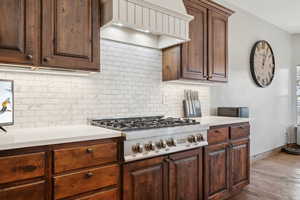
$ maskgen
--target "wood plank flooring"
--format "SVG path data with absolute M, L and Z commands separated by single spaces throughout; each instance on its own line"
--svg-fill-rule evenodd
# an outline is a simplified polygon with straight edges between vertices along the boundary
M 244 189 L 241 193 L 234 197 L 229 200 L 300 200 L 300 156 L 296 156 L 290 155 L 283 153 L 281 153 L 276 155 L 256 162 L 252 164 L 251 175 L 251 184 Z

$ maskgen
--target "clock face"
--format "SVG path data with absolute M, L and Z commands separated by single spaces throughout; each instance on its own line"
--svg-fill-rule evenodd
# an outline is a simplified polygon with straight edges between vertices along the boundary
M 270 45 L 267 41 L 258 41 L 254 46 L 251 53 L 251 59 L 250 57 L 251 70 L 252 76 L 256 84 L 261 87 L 266 87 L 271 84 L 273 80 L 275 72 L 275 62 L 274 55 L 272 49 Z

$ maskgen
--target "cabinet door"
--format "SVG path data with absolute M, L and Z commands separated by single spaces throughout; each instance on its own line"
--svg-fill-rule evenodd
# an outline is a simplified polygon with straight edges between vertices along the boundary
M 17 64 L 26 64 L 30 65 L 38 61 L 38 49 L 39 23 L 38 17 L 39 15 L 39 1 L 35 0 L 1 0 L 0 7 L 0 20 L 1 18 L 0 27 L 0 63 Z
M 32 183 L 24 185 L 16 186 L 15 186 L 8 188 L 0 189 L 0 199 L 3 200 L 45 200 L 45 185 L 44 181 L 39 181 L 41 182 Z
M 194 16 L 194 20 L 191 21 L 190 26 L 190 41 L 182 45 L 182 78 L 191 79 L 196 79 L 200 80 L 203 79 L 207 79 L 207 9 L 201 6 L 197 3 L 192 3 L 186 0 L 185 3 L 188 14 Z
M 223 199 L 228 197 L 230 193 L 230 167 L 229 146 L 226 142 L 225 144 L 221 144 L 213 145 L 205 147 L 205 171 L 204 169 L 205 177 L 205 199 L 214 200 Z
M 209 44 L 209 48 L 208 46 L 209 52 L 209 80 L 216 81 L 227 81 L 228 75 L 228 20 L 228 16 L 224 15 L 221 14 L 210 9 L 209 14 L 208 24 L 209 30 L 208 29 Z
M 203 153 L 202 149 L 198 149 L 185 152 L 174 154 L 170 156 L 169 167 L 169 200 L 203 200 L 203 169 L 202 164 L 203 166 L 202 153 Z
M 239 190 L 244 187 L 244 186 L 249 184 L 250 166 L 250 140 L 248 139 L 244 139 L 246 140 L 243 140 L 232 142 L 231 149 L 231 171 L 231 176 L 232 190 L 234 191 Z
M 165 161 L 165 157 L 158 157 L 156 158 L 150 159 L 142 161 L 138 161 L 124 165 L 123 172 L 123 200 L 167 200 L 167 177 L 168 175 L 167 164 Z
M 100 55 L 99 49 L 100 45 L 99 12 L 99 0 L 48 0 L 43 2 L 43 22 L 42 57 L 43 55 L 42 65 L 50 67 L 56 67 L 83 70 L 99 71 Z

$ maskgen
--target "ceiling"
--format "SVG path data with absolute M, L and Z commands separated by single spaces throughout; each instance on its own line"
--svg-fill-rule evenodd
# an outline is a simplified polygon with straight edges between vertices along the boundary
M 300 0 L 223 0 L 245 10 L 252 14 L 261 18 L 291 33 L 300 33 Z

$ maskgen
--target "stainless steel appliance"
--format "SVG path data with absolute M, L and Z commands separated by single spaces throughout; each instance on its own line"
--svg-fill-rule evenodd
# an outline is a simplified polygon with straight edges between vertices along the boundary
M 113 119 L 94 119 L 90 121 L 92 125 L 115 130 L 120 131 L 125 138 L 124 145 L 124 158 L 125 162 L 128 162 L 157 156 L 186 150 L 207 145 L 207 135 L 208 125 L 201 124 L 193 119 L 170 118 L 166 118 L 162 116 L 155 116 L 153 117 L 121 118 Z

